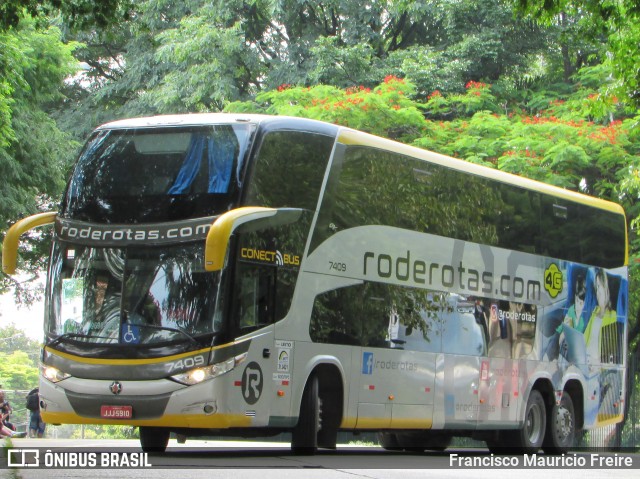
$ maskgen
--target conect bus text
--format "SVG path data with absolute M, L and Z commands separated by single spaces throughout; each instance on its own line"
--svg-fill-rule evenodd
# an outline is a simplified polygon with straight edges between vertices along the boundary
M 363 276 L 375 275 L 383 279 L 390 279 L 438 288 L 456 288 L 461 292 L 481 293 L 487 296 L 499 295 L 512 299 L 525 299 L 531 301 L 540 301 L 542 288 L 540 282 L 506 274 L 501 274 L 494 289 L 495 273 L 488 271 L 480 271 L 464 267 L 461 260 L 457 266 L 433 262 L 429 263 L 419 259 L 413 261 L 409 250 L 406 255 L 394 258 L 389 254 L 379 254 L 368 251 L 363 254 Z

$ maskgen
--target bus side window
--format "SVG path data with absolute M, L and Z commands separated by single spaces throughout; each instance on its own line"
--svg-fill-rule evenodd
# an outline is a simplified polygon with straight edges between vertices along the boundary
M 275 271 L 275 267 L 239 264 L 236 272 L 235 305 L 235 311 L 234 315 L 237 326 L 243 333 L 271 324 L 274 320 L 274 309 Z
M 362 315 L 364 291 L 362 284 L 328 291 L 318 295 L 315 299 L 311 317 L 309 333 L 313 342 L 356 346 L 362 344 Z
M 244 203 L 248 205 L 258 205 L 272 207 L 294 207 L 315 210 L 325 171 L 334 143 L 334 137 L 302 131 L 270 131 L 263 139 L 248 181 L 246 197 Z
M 581 218 L 579 208 L 575 205 L 557 198 L 541 195 L 541 208 L 539 245 L 537 253 L 547 256 L 564 259 L 575 262 L 582 262 L 583 246 L 583 223 L 585 219 Z M 571 244 L 571 248 L 566 247 Z M 558 240 L 561 236 L 562 241 Z
M 420 291 L 395 286 L 369 282 L 336 289 L 319 294 L 315 299 L 311 317 L 309 333 L 312 341 L 320 343 L 339 344 L 391 349 L 430 352 L 439 352 L 441 348 L 437 306 L 432 300 L 432 294 L 425 294 Z

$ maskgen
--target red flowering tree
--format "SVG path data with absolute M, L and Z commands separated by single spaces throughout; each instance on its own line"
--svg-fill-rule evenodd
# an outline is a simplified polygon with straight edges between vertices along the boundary
M 254 103 L 235 103 L 228 106 L 227 111 L 248 111 L 308 117 L 351 127 L 379 135 L 398 139 L 416 146 L 578 191 L 617 201 L 628 200 L 627 206 L 633 217 L 640 215 L 637 198 L 640 193 L 640 136 L 633 119 L 624 116 L 624 109 L 617 98 L 609 97 L 583 85 L 570 94 L 563 96 L 541 92 L 533 95 L 525 102 L 494 94 L 492 86 L 484 82 L 470 81 L 465 84 L 465 94 L 447 94 L 435 90 L 422 104 L 414 100 L 415 88 L 411 81 L 390 75 L 373 88 L 358 85 L 344 89 L 323 85 L 308 87 L 282 85 L 275 90 L 259 94 Z
M 419 137 L 424 126 L 424 118 L 412 96 L 416 90 L 412 83 L 404 79 L 389 75 L 377 86 L 372 89 L 361 85 L 344 89 L 323 85 L 311 87 L 294 87 L 290 85 L 282 85 L 276 89 L 258 95 L 255 102 L 236 102 L 227 106 L 226 111 L 246 112 L 250 111 L 281 115 L 298 116 L 320 120 L 350 127 L 383 136 L 409 141 Z

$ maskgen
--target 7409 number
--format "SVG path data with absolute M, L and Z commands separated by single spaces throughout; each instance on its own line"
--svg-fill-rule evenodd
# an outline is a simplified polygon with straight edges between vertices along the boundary
M 332 270 L 340 272 L 345 272 L 347 271 L 347 267 L 346 263 L 340 262 L 329 261 L 330 270 Z

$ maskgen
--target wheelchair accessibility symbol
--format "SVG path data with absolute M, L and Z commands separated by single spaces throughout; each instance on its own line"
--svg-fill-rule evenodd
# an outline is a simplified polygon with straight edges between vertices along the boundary
M 128 324 L 123 324 L 121 330 L 121 342 L 128 344 L 138 344 L 140 341 L 140 331 L 138 327 L 134 325 Z

